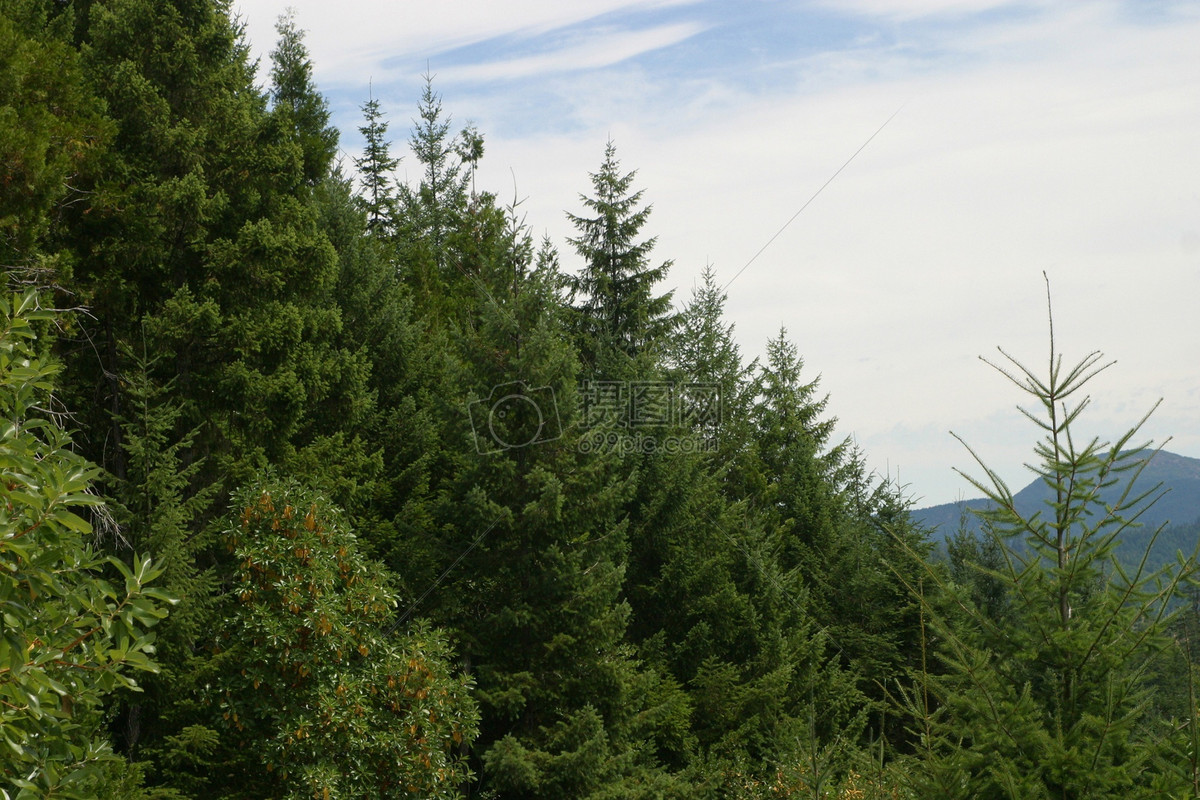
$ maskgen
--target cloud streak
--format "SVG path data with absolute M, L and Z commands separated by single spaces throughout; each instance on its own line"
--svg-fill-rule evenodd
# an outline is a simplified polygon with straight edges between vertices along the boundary
M 387 4 L 359 0 L 331 3 L 321 0 L 236 0 L 233 7 L 246 26 L 247 36 L 260 54 L 266 54 L 275 38 L 273 27 L 278 16 L 288 8 L 294 8 L 299 25 L 307 31 L 306 40 L 326 89 L 364 84 L 367 76 L 383 76 L 396 70 L 385 64 L 422 64 L 444 53 L 503 37 L 534 38 L 600 18 L 636 12 L 640 14 L 687 5 L 691 0 L 574 0 L 570 3 L 528 0 L 500 3 L 489 0 L 457 0 L 441 3 L 392 2 Z
M 699 23 L 690 22 L 653 27 L 647 30 L 629 31 L 602 29 L 568 37 L 554 51 L 518 58 L 452 67 L 440 71 L 439 76 L 450 82 L 494 82 L 605 68 L 645 54 L 681 43 L 703 32 L 707 26 Z

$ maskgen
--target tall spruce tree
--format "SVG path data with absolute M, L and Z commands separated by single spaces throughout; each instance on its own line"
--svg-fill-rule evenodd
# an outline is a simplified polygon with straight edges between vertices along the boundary
M 63 211 L 86 198 L 86 188 L 80 177 L 103 149 L 112 129 L 100 113 L 101 105 L 86 82 L 78 53 L 72 45 L 70 15 L 40 2 L 16 0 L 6 3 L 0 17 L 0 175 L 0 263 L 8 279 L 44 286 L 61 286 L 70 278 L 70 260 L 60 246 L 51 241 Z
M 301 153 L 304 181 L 313 186 L 327 175 L 337 148 L 338 131 L 329 125 L 328 103 L 315 89 L 312 77 L 312 63 L 303 40 L 303 31 L 297 27 L 293 11 L 289 11 L 278 19 L 276 26 L 278 37 L 276 46 L 271 54 L 272 66 L 270 72 L 272 83 L 270 92 L 273 103 L 273 113 L 282 119 L 282 124 L 292 130 Z
M 418 566 L 403 576 L 411 602 L 405 615 L 426 614 L 457 631 L 460 652 L 476 683 L 483 718 L 472 759 L 480 776 L 478 790 L 505 798 L 659 796 L 675 781 L 662 764 L 686 745 L 687 705 L 672 680 L 639 664 L 624 638 L 630 609 L 620 598 L 628 547 L 625 507 L 633 488 L 628 471 L 612 454 L 588 453 L 578 448 L 576 363 L 558 299 L 563 280 L 549 251 L 535 258 L 529 236 L 484 192 L 444 218 L 463 221 L 443 231 L 463 276 L 453 305 L 425 306 L 425 324 L 439 343 L 442 368 L 422 395 L 438 431 L 435 448 L 425 456 L 428 519 L 423 529 L 413 528 L 395 563 Z
M 451 118 L 443 113 L 441 98 L 433 89 L 433 76 L 427 73 L 410 142 L 411 148 L 423 170 L 419 186 L 405 195 L 407 212 L 416 228 L 412 232 L 426 239 L 437 267 L 444 270 L 447 266 L 446 237 L 448 230 L 459 222 L 466 205 L 468 176 L 463 174 L 461 160 L 454 145 L 455 140 L 451 133 Z
M 732 386 L 742 382 L 745 377 L 739 348 L 734 337 L 734 327 L 724 319 L 724 312 L 727 296 L 718 284 L 712 265 L 706 265 L 702 271 L 699 284 L 693 288 L 692 296 L 679 316 L 679 325 L 672 338 L 669 359 L 672 366 L 681 371 L 690 380 Z
M 858 714 L 865 701 L 852 676 L 837 660 L 833 637 L 820 629 L 811 613 L 807 580 L 780 560 L 775 539 L 744 502 L 730 501 L 723 492 L 720 472 L 698 454 L 660 453 L 645 461 L 639 474 L 626 591 L 632 609 L 630 632 L 643 658 L 685 686 L 693 711 L 689 732 L 695 740 L 685 762 L 697 782 L 725 796 L 743 773 L 768 782 L 779 767 L 796 757 L 796 746 L 819 749 L 840 736 L 852 744 L 861 725 Z
M 873 479 L 850 441 L 832 442 L 835 419 L 822 417 L 829 398 L 818 394 L 819 379 L 806 380 L 797 350 L 782 332 L 768 343 L 766 359 L 754 381 L 749 441 L 734 453 L 728 470 L 727 491 L 747 502 L 765 530 L 781 569 L 794 573 L 805 591 L 806 607 L 831 644 L 831 654 L 862 691 L 862 729 L 843 732 L 850 737 L 866 733 L 866 716 L 879 735 L 876 714 L 886 706 L 882 687 L 916 662 L 919 620 L 917 603 L 907 592 L 904 576 L 914 580 L 919 570 L 906 553 L 925 553 L 927 546 L 908 520 L 907 504 L 893 485 Z M 903 739 L 903 731 L 890 725 L 886 734 L 895 741 Z
M 271 462 L 324 486 L 351 486 L 376 467 L 356 433 L 373 402 L 367 386 L 369 367 L 360 346 L 346 341 L 336 297 L 339 255 L 321 228 L 314 186 L 329 170 L 327 118 L 301 113 L 312 101 L 319 105 L 294 28 L 280 51 L 274 111 L 270 111 L 226 7 L 217 3 L 155 3 L 138 0 L 89 3 L 74 15 L 81 66 L 90 88 L 102 100 L 113 131 L 111 142 L 80 177 L 85 200 L 63 209 L 58 230 L 72 263 L 71 299 L 90 308 L 57 342 L 67 367 L 63 396 L 78 407 L 79 447 L 105 469 L 104 490 L 116 496 L 131 535 L 182 561 L 199 561 L 193 574 L 184 563 L 167 572 L 185 584 L 221 559 L 211 537 L 220 502 L 205 507 L 203 499 L 224 497 L 231 487 Z M 214 628 L 201 583 L 182 594 L 180 614 L 164 623 L 164 671 L 114 718 L 121 748 L 157 754 L 197 718 L 189 706 L 204 638 Z M 169 783 L 176 771 L 161 765 L 149 778 Z M 160 515 L 146 511 L 165 503 L 173 507 Z
M 790 567 L 799 567 L 810 581 L 818 584 L 813 600 L 819 603 L 834 590 L 834 577 L 827 568 L 845 542 L 839 541 L 835 524 L 838 501 L 831 471 L 846 445 L 829 445 L 836 420 L 822 417 L 829 397 L 818 395 L 819 379 L 805 381 L 802 377 L 803 361 L 784 330 L 768 343 L 766 361 L 757 377 L 757 397 L 752 412 L 755 428 L 754 447 L 742 460 L 740 473 L 750 494 L 764 511 L 768 511 L 784 538 L 785 556 Z
M 396 212 L 394 187 L 395 179 L 392 173 L 399 164 L 399 159 L 391 155 L 389 142 L 386 137 L 388 126 L 378 100 L 371 96 L 361 109 L 366 123 L 358 129 L 365 139 L 363 155 L 354 162 L 360 174 L 360 181 L 364 190 L 368 229 L 377 236 L 386 236 L 393 225 Z
M 632 191 L 636 170 L 622 174 L 614 143 L 609 140 L 599 172 L 590 174 L 593 196 L 579 195 L 586 209 L 583 215 L 567 214 L 579 235 L 568 240 L 585 263 L 572 283 L 577 304 L 580 341 L 585 370 L 614 380 L 631 378 L 642 368 L 631 368 L 631 364 L 648 359 L 657 360 L 676 321 L 671 309 L 672 292 L 654 295 L 656 285 L 665 279 L 672 262 L 651 266 L 650 255 L 657 238 L 637 241 L 653 207 L 642 205 L 642 190 Z
M 182 406 L 178 433 L 202 429 L 183 460 L 209 459 L 198 480 L 233 479 L 252 462 L 285 457 L 357 417 L 364 377 L 363 360 L 340 348 L 340 313 L 331 298 L 337 268 L 336 253 L 318 228 L 302 160 L 296 157 L 298 128 L 268 114 L 231 22 L 221 8 L 208 4 L 156 5 L 127 0 L 90 6 L 82 36 L 86 67 L 119 132 L 89 182 L 89 203 L 68 219 L 78 260 L 76 289 L 93 312 L 71 357 L 75 389 L 87 402 L 86 439 L 108 448 L 96 458 L 120 480 L 125 469 L 118 420 L 124 413 L 122 350 L 147 354 L 156 383 L 173 381 Z
M 732 325 L 724 317 L 726 296 L 718 284 L 711 264 L 702 271 L 700 284 L 693 289 L 692 296 L 679 315 L 678 327 L 671 336 L 667 356 L 668 376 L 676 382 L 676 391 L 688 391 L 698 399 L 707 398 L 708 405 L 694 410 L 705 412 L 709 429 L 704 432 L 716 446 L 716 452 L 724 462 L 752 438 L 749 427 L 753 397 L 753 376 L 757 368 L 757 362 L 744 366 Z
M 397 258 L 399 269 L 410 286 L 421 315 L 436 324 L 452 319 L 459 309 L 469 307 L 475 290 L 477 259 L 462 251 L 471 249 L 479 238 L 466 222 L 473 205 L 469 191 L 471 172 L 464 169 L 464 156 L 474 153 L 459 146 L 460 138 L 451 134 L 452 119 L 443 112 L 441 97 L 433 90 L 433 76 L 427 73 L 410 141 L 410 147 L 421 168 L 421 176 L 416 186 L 400 184 L 397 226 Z M 485 213 L 490 200 L 480 206 Z

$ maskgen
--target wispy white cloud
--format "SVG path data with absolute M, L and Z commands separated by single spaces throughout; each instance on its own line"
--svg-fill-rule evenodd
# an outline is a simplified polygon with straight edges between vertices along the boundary
M 1046 5 L 1053 0 L 814 0 L 813 5 L 823 6 L 844 13 L 866 15 L 898 21 L 909 21 L 928 17 L 959 18 L 991 12 L 1002 9 L 1019 10 Z
M 1175 447 L 1200 456 L 1200 410 L 1179 401 L 1197 392 L 1200 348 L 1192 307 L 1200 289 L 1200 252 L 1185 245 L 1200 234 L 1200 155 L 1190 143 L 1200 122 L 1200 25 L 1128 26 L 1111 9 L 1065 10 L 1026 21 L 998 20 L 981 28 L 923 32 L 916 51 L 886 43 L 796 60 L 790 82 L 757 94 L 714 89 L 693 107 L 640 104 L 639 98 L 655 95 L 653 75 L 606 76 L 604 91 L 577 93 L 595 127 L 574 137 L 534 136 L 494 144 L 499 169 L 514 168 L 529 196 L 529 216 L 562 240 L 568 232 L 560 210 L 572 207 L 607 133 L 613 133 L 627 164 L 641 167 L 639 182 L 657 206 L 651 222 L 662 256 L 676 258 L 675 281 L 685 288 L 706 261 L 730 277 L 898 105 L 902 114 L 730 289 L 730 310 L 746 349 L 755 353 L 780 324 L 787 324 L 814 374 L 821 373 L 843 431 L 855 432 L 875 465 L 920 464 L 921 493 L 933 502 L 951 499 L 959 484 L 949 466 L 964 463 L 962 450 L 944 431 L 953 426 L 997 446 L 996 457 L 1018 471 L 1032 437 L 1011 406 L 1021 398 L 974 358 L 1000 344 L 1031 360 L 1043 358 L 1046 329 L 1041 271 L 1049 271 L 1056 295 L 1059 341 L 1071 356 L 1098 347 L 1122 362 L 1106 379 L 1092 414 L 1099 432 L 1116 433 L 1146 410 L 1155 390 L 1171 398 L 1148 433 L 1175 436 Z M 903 440 L 889 433 L 901 421 L 931 437 Z M 939 66 L 928 54 L 952 50 L 957 54 Z
M 334 4 L 323 0 L 235 0 L 234 7 L 246 25 L 247 35 L 260 54 L 266 54 L 275 38 L 274 23 L 286 8 L 294 8 L 299 25 L 307 31 L 306 43 L 318 65 L 326 88 L 345 85 L 364 85 L 368 76 L 382 77 L 396 69 L 385 66 L 385 62 L 423 63 L 445 52 L 503 36 L 533 37 L 607 15 L 628 11 L 644 12 L 687 4 L 693 0 L 573 0 L 569 3 L 546 0 L 516 0 L 499 4 L 493 0 L 456 0 L 436 3 L 407 1 L 383 3 L 348 0 Z
M 701 23 L 689 22 L 633 31 L 615 30 L 607 27 L 589 30 L 584 33 L 569 37 L 554 51 L 517 58 L 451 67 L 440 72 L 440 77 L 447 81 L 460 82 L 512 80 L 560 73 L 605 68 L 644 54 L 680 43 L 702 32 L 707 27 Z

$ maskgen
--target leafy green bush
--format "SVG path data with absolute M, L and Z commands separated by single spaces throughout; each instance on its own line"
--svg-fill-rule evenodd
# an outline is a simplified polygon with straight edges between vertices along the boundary
M 18 797 L 86 797 L 101 777 L 103 761 L 114 758 L 99 734 L 99 701 L 117 688 L 137 689 L 129 670 L 154 670 L 152 636 L 147 630 L 166 615 L 167 595 L 146 585 L 160 573 L 147 558 L 134 558 L 131 564 L 98 555 L 87 540 L 93 528 L 82 512 L 101 503 L 89 490 L 99 470 L 70 450 L 71 439 L 50 411 L 55 367 L 33 352 L 34 322 L 51 318 L 52 312 L 40 310 L 35 292 L 0 298 L 0 412 L 4 420 L 0 435 L 0 612 L 3 624 L 0 639 L 0 797 Z M 115 586 L 103 577 L 105 566 L 116 570 L 122 580 Z
M 228 741 L 236 747 L 233 765 L 245 778 L 236 782 L 236 797 L 454 798 L 469 775 L 463 756 L 476 731 L 478 715 L 465 678 L 451 674 L 451 650 L 445 635 L 422 626 L 389 635 L 383 631 L 395 612 L 396 602 L 381 565 L 364 558 L 336 508 L 316 493 L 291 482 L 265 480 L 235 496 L 236 517 L 228 539 L 237 561 L 230 608 L 221 637 L 222 651 L 214 663 L 215 693 Z

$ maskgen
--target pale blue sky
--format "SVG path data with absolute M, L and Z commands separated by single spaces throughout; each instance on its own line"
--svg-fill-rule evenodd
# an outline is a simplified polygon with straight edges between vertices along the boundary
M 534 234 L 547 233 L 563 247 L 564 266 L 576 265 L 562 240 L 571 233 L 563 212 L 575 209 L 610 135 L 654 207 L 646 234 L 659 236 L 657 256 L 676 260 L 670 282 L 682 301 L 706 261 L 726 280 L 732 277 L 888 117 L 901 113 L 730 288 L 728 309 L 744 352 L 754 356 L 783 324 L 826 391 L 842 434 L 855 436 L 876 469 L 898 477 L 928 503 L 949 501 L 968 489 L 950 468 L 971 466 L 948 429 L 962 435 L 1017 486 L 1035 434 L 1011 406 L 1021 398 L 975 358 L 999 345 L 1032 362 L 1045 359 L 1044 269 L 1054 282 L 1058 338 L 1069 359 L 1098 348 L 1120 362 L 1095 384 L 1090 430 L 1117 436 L 1160 396 L 1166 399 L 1147 432 L 1176 438 L 1167 449 L 1200 458 L 1200 76 L 1200 5 L 1193 2 L 1072 2 L 981 0 L 867 0 L 631 3 L 615 0 L 422 3 L 302 0 L 236 0 L 253 47 L 267 61 L 276 16 L 292 5 L 314 57 L 317 83 L 328 96 L 349 157 L 358 152 L 360 108 L 370 84 L 390 118 L 397 153 L 402 154 L 426 67 L 456 124 L 475 123 L 488 143 L 478 182 L 507 200 L 516 191 Z

